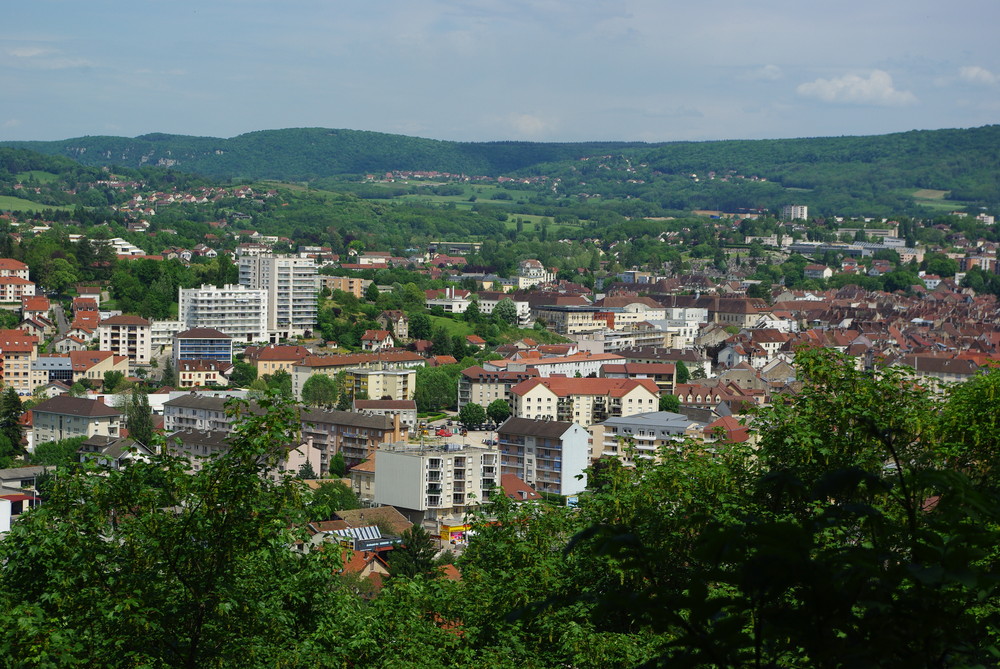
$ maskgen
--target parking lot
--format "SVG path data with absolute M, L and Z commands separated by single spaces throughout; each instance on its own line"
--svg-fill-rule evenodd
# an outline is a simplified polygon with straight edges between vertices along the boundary
M 485 445 L 485 440 L 495 440 L 497 435 L 495 431 L 482 430 L 470 430 L 466 435 L 462 435 L 461 426 L 453 416 L 452 418 L 446 418 L 431 422 L 427 428 L 427 438 L 438 439 L 445 442 L 462 444 L 468 446 L 476 445 L 481 446 Z M 444 428 L 453 433 L 451 437 L 437 436 L 437 430 Z M 448 425 L 449 420 L 452 421 L 453 425 Z

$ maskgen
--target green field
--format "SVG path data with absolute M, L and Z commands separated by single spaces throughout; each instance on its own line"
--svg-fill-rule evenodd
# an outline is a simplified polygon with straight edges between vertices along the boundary
M 40 212 L 47 209 L 52 210 L 58 210 L 71 211 L 75 208 L 68 206 L 61 206 L 45 205 L 20 198 L 8 196 L 0 196 L 0 211 Z
M 32 170 L 30 171 L 22 172 L 17 174 L 16 177 L 22 183 L 26 182 L 32 179 L 38 183 L 49 183 L 57 181 L 59 177 L 53 173 L 37 170 Z
M 473 329 L 466 321 L 455 320 L 451 318 L 429 315 L 431 321 L 432 331 L 442 326 L 450 336 L 458 335 L 464 337 L 474 333 Z
M 914 199 L 915 203 L 921 206 L 936 210 L 938 212 L 944 212 L 959 209 L 966 204 L 955 200 L 949 200 L 945 199 L 950 193 L 950 191 L 931 189 L 913 189 L 905 192 Z

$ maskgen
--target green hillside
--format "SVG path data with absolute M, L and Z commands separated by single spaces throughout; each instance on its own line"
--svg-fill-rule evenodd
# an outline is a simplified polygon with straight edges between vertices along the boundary
M 451 142 L 364 131 L 306 128 L 258 131 L 227 139 L 158 134 L 130 138 L 94 136 L 47 142 L 5 142 L 0 144 L 74 159 L 85 165 L 138 167 L 158 165 L 217 178 L 241 178 L 298 181 L 399 170 L 426 170 L 488 176 L 505 174 L 568 175 L 585 171 L 587 157 L 624 158 L 635 175 L 652 174 L 682 175 L 755 176 L 786 188 L 840 190 L 853 197 L 870 197 L 900 189 L 936 189 L 950 191 L 951 200 L 1000 201 L 1000 125 L 971 129 L 916 131 L 878 136 L 664 143 L 656 144 L 618 142 L 566 143 L 502 142 L 477 143 Z

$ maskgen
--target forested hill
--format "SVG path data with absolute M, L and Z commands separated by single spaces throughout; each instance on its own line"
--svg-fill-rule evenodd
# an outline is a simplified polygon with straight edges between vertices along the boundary
M 997 201 L 1000 190 L 1000 125 L 970 129 L 917 131 L 876 136 L 764 140 L 739 140 L 650 144 L 621 142 L 563 143 L 501 142 L 477 143 L 451 142 L 364 131 L 305 128 L 253 132 L 228 139 L 159 134 L 128 138 L 95 136 L 48 142 L 0 142 L 0 146 L 20 147 L 52 155 L 62 155 L 91 166 L 115 165 L 133 167 L 160 165 L 207 176 L 297 181 L 398 170 L 423 170 L 491 176 L 503 174 L 566 174 L 581 158 L 614 154 L 663 174 L 733 174 L 759 177 L 792 188 L 836 188 L 856 196 L 876 196 L 880 190 L 910 188 L 952 190 L 952 198 L 983 202 Z
M 609 152 L 619 152 L 647 145 L 623 142 L 603 142 L 566 144 L 517 142 L 463 143 L 426 139 L 375 132 L 316 128 L 297 128 L 254 132 L 227 139 L 160 134 L 150 134 L 134 138 L 91 136 L 51 142 L 0 142 L 0 146 L 23 148 L 46 154 L 67 156 L 89 166 L 117 165 L 136 168 L 148 165 L 159 165 L 213 177 L 235 177 L 302 181 L 334 176 L 384 172 L 395 170 L 418 170 L 493 176 L 513 172 L 542 163 L 550 163 Z

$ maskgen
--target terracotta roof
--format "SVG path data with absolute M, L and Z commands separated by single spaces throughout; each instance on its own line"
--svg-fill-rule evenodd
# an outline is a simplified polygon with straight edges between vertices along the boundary
M 512 474 L 501 474 L 501 487 L 508 498 L 517 501 L 529 501 L 538 500 L 543 497 L 529 485 L 517 476 Z
M 557 396 L 565 397 L 573 395 L 603 395 L 615 397 L 621 397 L 640 387 L 654 394 L 659 394 L 659 389 L 652 379 L 622 379 L 588 378 L 549 377 L 543 378 L 529 379 L 518 384 L 511 388 L 511 392 L 518 395 L 523 395 L 542 384 Z

